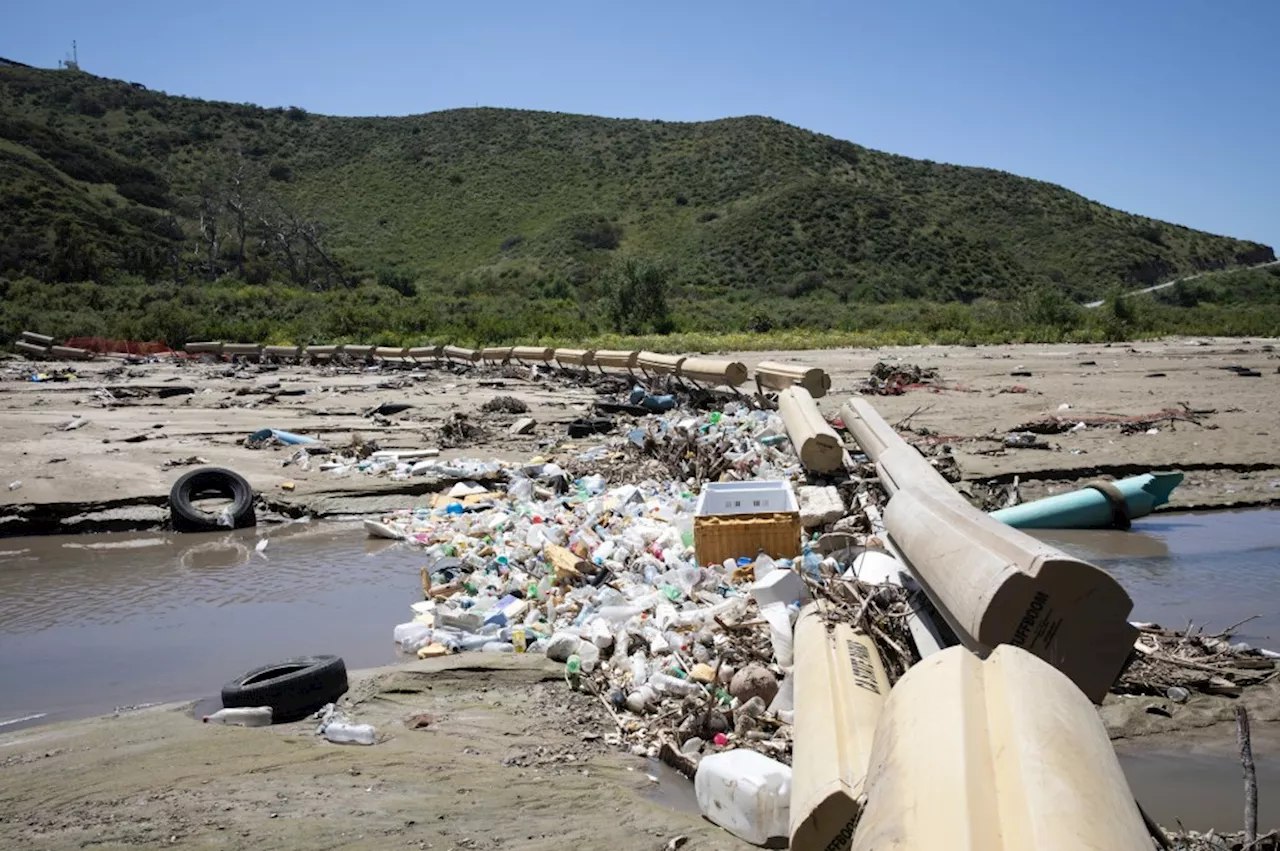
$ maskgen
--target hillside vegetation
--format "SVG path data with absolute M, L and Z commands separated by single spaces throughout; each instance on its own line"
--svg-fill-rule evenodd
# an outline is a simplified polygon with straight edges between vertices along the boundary
M 37 320 L 56 333 L 327 339 L 380 333 L 399 340 L 442 334 L 476 341 L 641 332 L 883 328 L 924 315 L 977 316 L 984 328 L 1005 308 L 1015 328 L 1029 309 L 1066 333 L 1089 325 L 1072 303 L 1194 272 L 1273 260 L 1272 248 L 1119 212 L 1057 186 L 1004 173 L 902 158 L 756 116 L 690 124 L 491 109 L 465 109 L 399 118 L 334 118 L 288 109 L 198 101 L 75 72 L 0 67 L 0 275 L 5 296 L 0 332 Z M 1217 305 L 1239 301 L 1214 289 Z M 943 310 L 919 302 L 967 305 Z

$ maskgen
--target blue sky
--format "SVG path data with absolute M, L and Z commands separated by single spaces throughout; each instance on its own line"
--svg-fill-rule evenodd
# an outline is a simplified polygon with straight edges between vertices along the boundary
M 988 166 L 1061 184 L 1112 206 L 1210 231 L 1280 245 L 1280 43 L 1280 1 L 1078 0 L 941 0 L 742 2 L 501 2 L 225 0 L 215 4 L 144 0 L 43 0 L 8 3 L 0 27 L 0 56 L 51 68 L 77 39 L 83 69 L 177 94 L 346 115 L 398 115 L 478 105 L 689 121 L 758 113 L 886 151 L 952 163 Z

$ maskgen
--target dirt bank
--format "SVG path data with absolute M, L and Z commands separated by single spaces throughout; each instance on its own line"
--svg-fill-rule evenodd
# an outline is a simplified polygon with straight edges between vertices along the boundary
M 201 725 L 187 706 L 157 708 L 0 736 L 0 847 L 40 849 L 134 846 L 149 847 L 291 849 L 341 848 L 532 849 L 594 848 L 661 849 L 678 836 L 690 837 L 690 849 L 750 848 L 702 819 L 687 805 L 691 793 L 687 781 L 605 742 L 614 725 L 597 700 L 567 689 L 560 666 L 537 659 L 472 654 L 355 675 L 346 703 L 355 719 L 377 726 L 382 741 L 371 747 L 333 745 L 314 735 L 314 722 L 250 729 Z M 422 729 L 409 729 L 404 719 L 423 712 L 430 716 Z
M 443 457 L 527 458 L 566 440 L 566 426 L 601 396 L 568 373 L 530 381 L 523 370 L 429 368 L 411 371 L 213 364 L 193 362 L 127 365 L 105 360 L 75 366 L 77 381 L 35 383 L 24 380 L 27 362 L 10 361 L 0 374 L 0 427 L 8 438 L 0 449 L 0 466 L 17 489 L 0 488 L 0 535 L 156 528 L 167 519 L 166 494 L 192 458 L 238 470 L 283 514 L 325 516 L 389 510 L 448 483 L 421 481 L 398 483 L 362 476 L 339 477 L 282 467 L 287 449 L 246 449 L 244 436 L 265 426 L 304 432 L 338 445 L 357 433 L 387 448 L 439 448 L 445 418 L 460 412 L 485 429 L 483 435 L 442 453 Z M 1099 475 L 1123 475 L 1155 468 L 1181 468 L 1188 476 L 1171 501 L 1174 509 L 1270 504 L 1280 500 L 1280 451 L 1272 433 L 1280 419 L 1280 377 L 1275 342 L 1177 339 L 1143 344 L 909 348 L 748 353 L 738 356 L 750 366 L 767 359 L 795 360 L 822 366 L 833 375 L 833 392 L 820 404 L 830 416 L 860 387 L 877 361 L 935 368 L 938 379 L 873 401 L 891 423 L 908 418 L 916 441 L 950 445 L 964 480 L 977 482 L 1020 480 L 1025 499 L 1059 491 Z M 1200 421 L 1160 420 L 1153 434 L 1110 426 L 1042 436 L 1047 449 L 1006 448 L 1002 438 L 1020 426 L 1052 416 L 1081 420 L 1109 416 L 1135 417 L 1184 406 Z M 506 433 L 516 414 L 482 412 L 485 401 L 511 394 L 527 404 L 537 426 L 533 435 L 514 437 Z M 383 401 L 413 406 L 388 417 L 367 415 Z M 1250 366 L 1261 377 L 1240 377 L 1226 366 Z M 59 428 L 76 416 L 89 421 L 73 431 Z M 45 372 L 72 365 L 43 364 Z
M 540 658 L 468 654 L 355 674 L 343 705 L 353 719 L 377 726 L 380 742 L 372 747 L 332 745 L 314 735 L 314 721 L 260 729 L 228 728 L 199 724 L 190 704 L 149 709 L 0 735 L 0 844 L 10 848 L 65 849 L 98 846 L 289 849 L 340 848 L 540 849 L 585 848 L 662 849 L 682 835 L 693 850 L 750 848 L 699 817 L 688 780 L 644 758 L 623 753 L 611 739 L 614 724 L 596 698 L 568 689 L 560 666 Z M 1233 746 L 1234 727 L 1221 723 L 1226 699 L 1196 696 L 1174 716 L 1194 728 L 1170 734 L 1170 718 L 1142 711 L 1157 700 L 1109 698 L 1101 713 L 1123 754 L 1176 752 L 1183 743 L 1228 752 Z M 1274 687 L 1247 696 L 1261 757 L 1278 741 Z M 420 729 L 405 722 L 423 716 Z

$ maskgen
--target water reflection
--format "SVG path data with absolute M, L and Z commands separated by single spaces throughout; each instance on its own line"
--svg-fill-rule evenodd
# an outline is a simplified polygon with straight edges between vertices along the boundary
M 1164 515 L 1138 520 L 1131 532 L 1072 530 L 1036 530 L 1037 537 L 1106 569 L 1124 586 L 1134 600 L 1133 619 L 1155 621 L 1171 627 L 1184 628 L 1189 621 L 1221 629 L 1254 615 L 1261 616 L 1244 627 L 1238 636 L 1242 640 L 1280 646 L 1280 523 L 1275 522 L 1280 515 L 1274 508 L 1243 511 Z
M 268 529 L 181 535 L 129 534 L 11 539 L 0 556 L 0 683 L 20 683 L 22 687 L 0 689 L 0 720 L 49 711 L 46 721 L 110 711 L 116 706 L 188 698 L 213 692 L 238 672 L 277 658 L 316 653 L 340 653 L 353 668 L 395 662 L 391 628 L 410 617 L 409 604 L 420 597 L 420 554 L 404 544 L 385 540 L 370 548 L 359 525 L 294 524 Z M 265 559 L 254 551 L 263 538 L 270 540 Z

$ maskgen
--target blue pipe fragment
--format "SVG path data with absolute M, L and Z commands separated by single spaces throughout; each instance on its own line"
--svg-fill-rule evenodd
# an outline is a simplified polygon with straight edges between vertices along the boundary
M 319 443 L 317 439 L 310 437 L 296 434 L 283 430 L 267 428 L 254 432 L 248 437 L 252 441 L 259 442 L 264 441 L 274 436 L 277 440 L 287 445 Z
M 1133 520 L 1150 514 L 1155 508 L 1168 502 L 1170 493 L 1183 481 L 1183 474 L 1176 472 L 1160 472 L 1140 475 L 1109 483 L 1123 496 L 1124 508 L 1122 517 L 1117 517 L 1117 507 L 1103 490 L 1090 487 L 991 512 L 990 516 L 1016 528 L 1063 529 L 1098 529 L 1124 527 L 1123 518 Z

